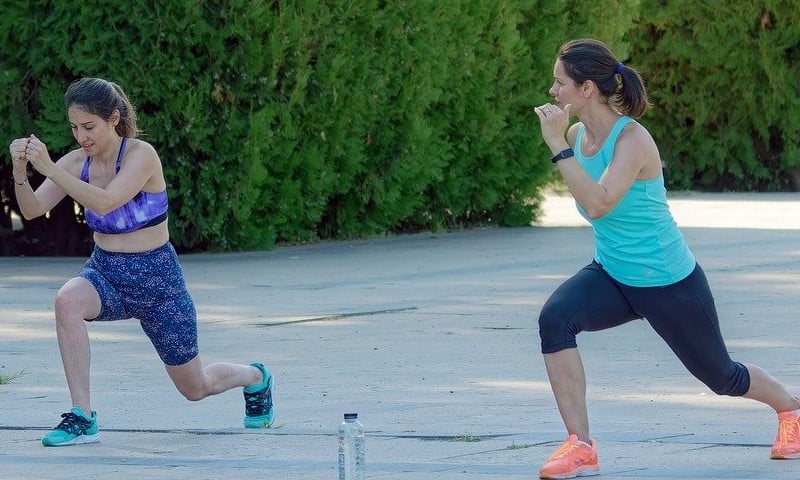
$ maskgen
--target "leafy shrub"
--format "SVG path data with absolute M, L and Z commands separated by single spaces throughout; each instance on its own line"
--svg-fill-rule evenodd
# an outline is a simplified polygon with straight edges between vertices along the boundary
M 270 248 L 278 242 L 297 242 L 478 225 L 528 225 L 536 213 L 539 189 L 550 180 L 552 169 L 531 107 L 547 99 L 553 57 L 571 17 L 579 20 L 581 30 L 589 30 L 590 15 L 601 11 L 600 7 L 583 8 L 575 2 L 458 1 L 440 2 L 430 0 L 337 2 L 333 1 L 144 0 L 121 7 L 113 1 L 89 6 L 62 1 L 33 0 L 9 4 L 0 18 L 0 38 L 7 47 L 0 54 L 0 87 L 11 94 L 0 98 L 0 109 L 11 135 L 36 134 L 45 140 L 54 159 L 74 147 L 63 106 L 63 92 L 71 81 L 82 76 L 104 77 L 121 85 L 137 107 L 145 137 L 161 155 L 170 194 L 170 226 L 173 241 L 180 250 L 237 250 Z M 40 245 L 58 218 L 59 238 L 70 237 L 74 252 L 88 248 L 89 234 L 73 206 L 66 202 L 47 218 L 25 223 L 25 234 Z M 15 208 L 7 152 L 0 167 L 3 178 L 0 197 L 6 209 L 0 228 L 8 227 L 8 213 Z M 617 21 L 597 31 L 619 31 Z
M 787 1 L 719 2 L 706 0 L 674 1 L 643 0 L 641 8 L 649 13 L 637 21 L 631 32 L 632 55 L 637 65 L 642 67 L 654 107 L 646 121 L 661 148 L 669 183 L 676 188 L 714 190 L 795 190 L 800 188 L 800 109 L 797 102 L 800 68 L 800 3 Z

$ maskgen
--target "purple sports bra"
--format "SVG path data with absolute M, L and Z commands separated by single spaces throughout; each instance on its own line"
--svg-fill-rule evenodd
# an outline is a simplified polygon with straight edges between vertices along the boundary
M 168 208 L 167 194 L 165 189 L 164 191 L 155 193 L 142 191 L 125 204 L 105 215 L 100 215 L 85 207 L 85 217 L 90 230 L 104 234 L 114 234 L 129 233 L 147 227 L 159 224 L 166 220 Z M 127 138 L 123 137 L 119 152 L 116 161 L 116 173 L 120 170 L 121 162 L 126 146 Z M 89 168 L 91 160 L 87 155 L 80 178 L 89 184 Z

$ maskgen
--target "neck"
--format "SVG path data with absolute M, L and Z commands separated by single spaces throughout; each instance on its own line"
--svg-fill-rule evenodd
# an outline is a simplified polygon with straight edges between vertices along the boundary
M 113 138 L 103 150 L 96 155 L 92 157 L 92 160 L 106 165 L 115 164 L 122 142 L 122 137 L 115 135 Z
M 579 120 L 583 123 L 585 130 L 585 134 L 590 144 L 595 146 L 601 144 L 607 137 L 614 125 L 621 116 L 620 114 L 606 105 L 601 106 L 601 107 L 588 112 L 584 115 L 579 116 Z

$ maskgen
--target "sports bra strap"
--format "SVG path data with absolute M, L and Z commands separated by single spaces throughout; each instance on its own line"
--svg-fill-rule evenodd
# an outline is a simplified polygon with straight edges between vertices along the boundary
M 122 140 L 116 161 L 116 171 L 119 172 L 121 164 L 121 160 L 124 154 L 124 153 L 126 146 L 127 141 L 127 137 L 122 137 Z
M 124 154 L 127 142 L 127 137 L 122 137 L 122 140 L 116 161 L 115 166 L 116 172 L 119 172 L 121 165 L 121 160 Z M 89 184 L 89 168 L 91 161 L 91 157 L 87 156 L 84 162 L 81 174 L 81 180 Z

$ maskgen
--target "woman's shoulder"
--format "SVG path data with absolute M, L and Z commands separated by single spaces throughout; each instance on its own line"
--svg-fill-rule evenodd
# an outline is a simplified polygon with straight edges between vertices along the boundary
M 86 159 L 88 157 L 86 153 L 83 148 L 77 148 L 68 152 L 61 157 L 57 162 L 64 163 L 83 163 Z
M 139 172 L 137 174 L 145 175 L 148 179 L 145 185 L 145 190 L 149 192 L 158 192 L 162 191 L 166 188 L 166 184 L 163 174 L 163 167 L 159 156 L 155 148 L 149 142 L 136 138 L 128 138 L 123 168 L 126 168 L 125 164 Z
M 638 156 L 645 159 L 650 158 L 657 160 L 660 166 L 660 157 L 657 146 L 648 129 L 637 121 L 631 121 L 624 126 L 620 133 L 616 143 L 616 148 L 617 152 L 634 152 Z
M 148 142 L 144 140 L 137 138 L 127 138 L 127 145 L 126 149 L 130 152 L 136 152 L 142 154 L 150 154 L 157 155 L 155 147 Z
M 620 132 L 619 137 L 619 141 L 623 141 L 639 145 L 654 144 L 653 138 L 648 129 L 643 125 L 634 119 L 630 119 L 624 126 Z
M 569 127 L 567 131 L 567 139 L 568 143 L 574 147 L 578 133 L 583 127 L 583 122 L 576 122 Z
M 155 148 L 149 142 L 136 138 L 127 138 L 126 157 L 129 156 L 133 158 L 137 158 L 141 161 L 151 162 L 154 161 L 160 163 L 160 158 Z
M 63 155 L 56 163 L 74 176 L 79 176 L 87 157 L 87 156 L 83 148 L 77 148 Z

